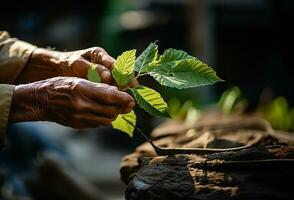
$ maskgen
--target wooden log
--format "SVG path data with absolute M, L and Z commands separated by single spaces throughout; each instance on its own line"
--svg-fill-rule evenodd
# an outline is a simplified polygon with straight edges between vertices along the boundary
M 193 147 L 204 147 L 205 143 L 199 143 L 199 140 L 212 126 L 214 130 L 209 132 L 211 137 L 205 136 L 210 142 L 206 143 L 207 146 L 222 148 L 235 146 L 246 145 L 251 142 L 258 144 L 250 148 L 237 151 L 208 154 L 180 154 L 168 156 L 157 156 L 151 146 L 146 143 L 138 147 L 134 153 L 125 157 L 123 160 L 120 172 L 122 180 L 127 184 L 126 195 L 126 200 L 135 200 L 139 199 L 150 200 L 171 200 L 176 199 L 193 200 L 232 199 L 260 199 L 264 200 L 275 199 L 291 200 L 294 199 L 294 147 L 291 146 L 292 142 L 287 143 L 283 134 L 282 138 L 267 133 L 267 129 L 263 130 L 261 126 L 256 126 L 256 122 L 252 127 L 248 121 L 244 121 L 245 125 L 240 120 L 233 130 L 227 121 L 223 126 L 218 122 L 217 127 L 214 123 L 207 127 L 204 127 L 205 131 L 193 137 L 189 140 L 185 132 L 165 136 L 155 141 L 157 145 L 168 147 L 182 147 L 189 144 Z M 231 139 L 227 136 L 233 133 L 237 134 Z M 206 141 L 202 137 L 201 141 Z M 198 139 L 198 142 L 192 142 Z M 221 137 L 223 141 L 219 141 Z

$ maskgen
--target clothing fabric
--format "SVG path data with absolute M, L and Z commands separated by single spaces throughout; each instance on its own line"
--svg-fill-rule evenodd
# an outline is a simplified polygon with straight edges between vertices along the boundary
M 8 122 L 11 103 L 13 97 L 14 85 L 13 85 L 24 68 L 29 58 L 32 53 L 37 47 L 33 45 L 15 38 L 11 38 L 7 31 L 0 31 L 0 150 L 5 144 L 5 135 L 7 127 Z

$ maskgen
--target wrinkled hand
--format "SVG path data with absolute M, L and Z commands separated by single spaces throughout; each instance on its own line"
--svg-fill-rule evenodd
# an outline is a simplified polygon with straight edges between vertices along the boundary
M 25 83 L 37 81 L 59 76 L 78 77 L 86 79 L 89 66 L 92 64 L 95 64 L 97 72 L 99 73 L 103 83 L 112 84 L 113 80 L 110 71 L 114 65 L 115 59 L 108 55 L 108 53 L 103 49 L 99 47 L 94 47 L 83 50 L 67 52 L 62 52 L 39 48 L 36 49 L 32 54 L 25 68 L 16 81 L 18 83 Z
M 119 113 L 127 113 L 131 111 L 135 105 L 134 100 L 129 94 L 119 91 L 116 87 L 101 83 L 99 84 L 93 83 L 84 79 L 71 77 L 58 77 L 45 80 L 17 86 L 15 88 L 14 96 L 12 101 L 10 117 L 10 122 L 31 121 L 52 121 L 67 126 L 75 128 L 86 128 L 97 127 L 110 124 L 115 119 Z

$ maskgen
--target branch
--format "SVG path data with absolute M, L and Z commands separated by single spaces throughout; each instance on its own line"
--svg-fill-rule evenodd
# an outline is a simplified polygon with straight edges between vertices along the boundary
M 163 148 L 156 145 L 153 142 L 141 129 L 137 127 L 124 117 L 122 117 L 125 121 L 135 128 L 147 141 L 151 144 L 155 151 L 157 155 L 163 155 L 161 156 L 180 154 L 197 154 L 201 155 L 206 154 L 211 154 L 216 153 L 227 152 L 238 151 L 250 148 L 257 144 L 255 144 L 247 145 L 239 147 L 231 148 L 220 149 L 210 148 Z

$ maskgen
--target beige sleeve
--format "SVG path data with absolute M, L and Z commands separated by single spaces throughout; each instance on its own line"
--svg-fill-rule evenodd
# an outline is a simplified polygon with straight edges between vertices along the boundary
M 4 31 L 0 31 L 0 150 L 5 144 L 5 135 L 9 117 L 11 103 L 13 96 L 14 86 L 9 84 L 13 84 L 25 66 L 28 60 L 34 49 L 38 48 L 37 47 L 28 43 L 19 40 L 15 38 L 11 38 L 8 33 Z
M 22 41 L 19 40 L 15 38 L 11 38 L 8 33 L 4 31 L 0 31 L 0 83 L 5 83 L 12 84 L 17 78 L 25 66 L 31 54 L 37 47 L 26 42 Z
M 10 110 L 11 103 L 13 95 L 14 87 L 13 85 L 0 84 L 0 150 L 5 144 L 5 140 L 6 130 L 8 122 Z

